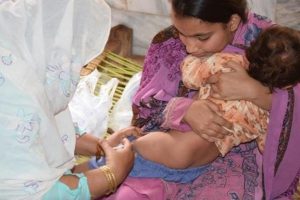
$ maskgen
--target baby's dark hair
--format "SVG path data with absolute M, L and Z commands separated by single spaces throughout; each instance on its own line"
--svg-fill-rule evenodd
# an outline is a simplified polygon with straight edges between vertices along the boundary
M 249 75 L 263 84 L 269 88 L 271 92 L 276 88 L 283 88 L 288 86 L 292 86 L 300 82 L 300 32 L 286 27 L 274 26 L 262 32 L 246 51 L 246 56 L 250 63 L 249 68 Z
M 201 20 L 213 23 L 227 23 L 230 21 L 230 17 L 234 14 L 236 14 L 240 16 L 243 22 L 247 21 L 247 0 L 171 0 L 173 9 L 177 15 L 185 17 L 193 17 L 201 19 Z

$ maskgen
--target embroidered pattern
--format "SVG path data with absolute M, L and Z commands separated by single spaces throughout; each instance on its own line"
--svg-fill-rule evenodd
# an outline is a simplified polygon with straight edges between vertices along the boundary
M 31 193 L 29 194 L 33 194 L 37 192 L 38 192 L 38 190 L 40 186 L 41 181 L 31 180 L 32 181 L 28 181 L 24 183 L 24 187 L 25 191 Z
M 68 142 L 69 138 L 69 136 L 65 134 L 65 135 L 62 136 L 61 139 L 64 144 L 66 144 Z
M 32 135 L 34 135 L 33 133 L 39 129 L 40 119 L 38 115 L 34 113 L 27 113 L 22 109 L 21 108 L 17 114 L 18 119 L 19 117 L 19 121 L 17 126 L 15 130 L 17 131 L 17 141 L 22 144 L 27 143 L 29 143 L 31 140 Z
M 250 24 L 252 25 L 248 25 L 248 27 L 247 32 L 246 32 L 244 37 L 245 41 L 245 45 L 248 46 L 250 46 L 251 42 L 256 39 L 259 34 L 262 30 L 263 29 L 259 28 L 256 24 Z
M 161 69 L 159 68 L 164 68 L 168 69 L 168 73 L 167 78 L 171 81 L 175 80 L 176 77 L 180 76 L 180 73 L 179 64 L 186 55 L 186 52 L 183 45 L 179 40 L 180 39 L 174 39 L 172 38 L 163 43 L 157 44 L 152 44 L 148 51 L 148 55 L 152 55 L 145 58 L 143 75 L 142 78 L 141 82 L 142 84 L 139 90 L 140 90 L 146 86 L 152 79 L 156 73 Z M 162 57 L 161 55 L 166 55 Z
M 12 65 L 13 63 L 12 55 L 11 54 L 7 56 L 1 56 L 1 60 L 3 64 L 9 66 L 7 65 Z
M 293 118 L 294 98 L 295 100 L 293 88 L 292 88 L 288 90 L 288 100 L 287 109 L 285 114 L 279 141 L 275 166 L 275 170 L 274 174 L 276 174 L 281 162 L 283 158 L 288 145 L 289 140 L 292 126 Z
M 138 114 L 137 118 L 138 117 L 135 123 L 136 126 L 139 127 L 143 127 L 143 131 L 148 132 L 161 130 L 159 131 L 166 131 L 166 129 L 164 129 L 160 126 L 163 122 L 163 112 L 167 104 L 167 102 L 157 100 L 152 97 L 148 103 L 141 103 L 141 107 L 142 107 L 145 109 L 149 110 L 150 113 L 147 118 L 140 118 Z

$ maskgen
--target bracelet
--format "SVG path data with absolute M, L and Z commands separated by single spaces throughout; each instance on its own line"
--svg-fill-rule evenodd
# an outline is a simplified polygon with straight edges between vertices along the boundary
M 106 193 L 107 195 L 111 193 L 114 193 L 116 191 L 117 185 L 116 179 L 115 176 L 111 170 L 107 165 L 103 165 L 105 166 L 100 167 L 100 170 L 104 173 L 108 183 L 109 187 L 109 189 L 107 193 Z

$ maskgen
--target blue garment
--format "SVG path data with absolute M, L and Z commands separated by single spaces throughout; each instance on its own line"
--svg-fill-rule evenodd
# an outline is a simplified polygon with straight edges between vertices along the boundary
M 57 181 L 54 185 L 46 194 L 42 199 L 43 200 L 87 200 L 91 199 L 91 196 L 88 185 L 87 178 L 83 173 L 78 174 L 66 173 L 67 174 L 77 176 L 79 180 L 78 185 L 76 189 L 72 189 L 70 188 L 65 184 L 59 181 Z
M 185 169 L 172 169 L 160 164 L 144 159 L 141 155 L 137 154 L 136 155 L 134 166 L 129 175 L 129 176 L 133 177 L 150 178 L 160 178 L 166 181 L 168 181 L 180 183 L 187 183 L 191 182 L 197 178 L 199 176 L 207 172 L 209 168 L 210 165 L 206 165 L 204 166 Z M 95 158 L 91 159 L 89 163 L 89 168 L 94 169 L 105 164 L 105 158 L 102 157 L 102 158 L 97 161 Z

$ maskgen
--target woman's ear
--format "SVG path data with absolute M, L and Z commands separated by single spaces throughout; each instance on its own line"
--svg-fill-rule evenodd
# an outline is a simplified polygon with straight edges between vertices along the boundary
M 241 22 L 241 17 L 239 15 L 235 14 L 233 14 L 230 18 L 230 20 L 227 24 L 227 26 L 231 32 L 232 32 L 236 31 L 238 27 Z

